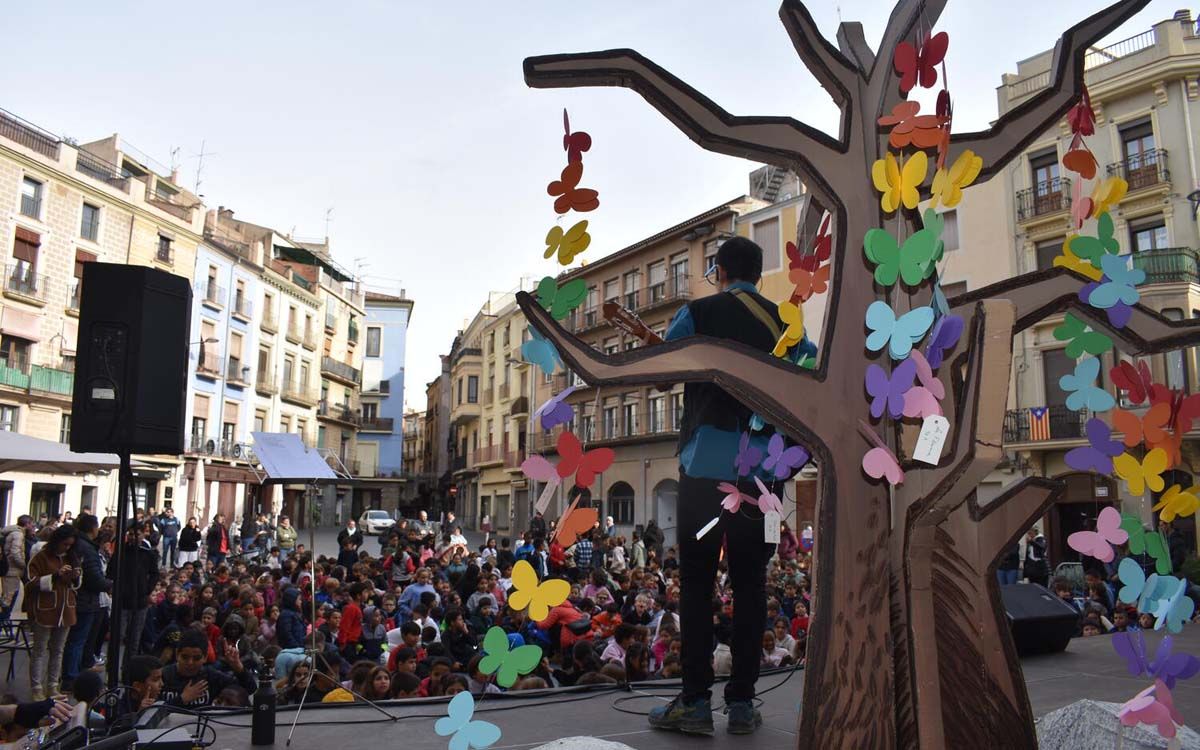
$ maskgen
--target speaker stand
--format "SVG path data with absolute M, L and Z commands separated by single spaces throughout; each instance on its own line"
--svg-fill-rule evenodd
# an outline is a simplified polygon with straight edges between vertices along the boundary
M 117 523 L 117 535 L 114 541 L 114 550 L 110 565 L 115 567 L 111 597 L 110 623 L 109 630 L 110 634 L 107 667 L 109 690 L 119 687 L 120 665 L 125 630 L 122 626 L 123 607 L 121 601 L 124 586 L 125 540 L 128 517 L 128 508 L 133 499 L 131 459 L 130 452 L 126 449 L 119 449 L 118 453 L 119 461 Z

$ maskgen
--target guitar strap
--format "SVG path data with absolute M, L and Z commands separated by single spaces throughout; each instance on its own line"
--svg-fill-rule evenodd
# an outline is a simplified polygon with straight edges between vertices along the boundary
M 741 289 L 734 289 L 729 292 L 733 297 L 743 304 L 743 306 L 763 324 L 771 334 L 773 339 L 777 341 L 781 338 L 783 332 L 772 316 L 753 298 Z

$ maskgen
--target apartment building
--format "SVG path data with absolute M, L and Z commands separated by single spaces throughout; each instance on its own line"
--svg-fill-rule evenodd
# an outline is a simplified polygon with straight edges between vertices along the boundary
M 451 375 L 450 356 L 439 354 L 440 366 L 439 375 L 426 384 L 426 408 L 424 412 L 424 427 L 421 445 L 422 458 L 421 463 L 422 471 L 416 476 L 417 505 L 433 514 L 456 509 L 451 498 L 450 451 Z
M 471 460 L 480 447 L 480 419 L 482 414 L 480 388 L 483 371 L 482 343 L 484 331 L 493 316 L 493 310 L 501 309 L 506 303 L 492 294 L 489 299 L 453 341 L 449 356 L 449 418 L 447 438 L 448 444 L 450 481 L 447 490 L 448 507 L 453 508 L 459 518 L 469 525 L 478 527 L 479 488 L 476 482 L 479 472 Z
M 405 394 L 404 379 L 407 332 L 413 309 L 413 302 L 402 290 L 398 296 L 368 290 L 365 295 L 365 340 L 362 346 L 362 392 L 357 450 L 351 472 L 359 481 L 353 491 L 352 515 L 357 518 L 365 509 L 381 509 L 396 514 L 402 506 L 410 506 L 412 498 L 405 492 L 411 479 L 409 433 L 410 429 L 403 406 Z M 412 429 L 423 430 L 423 416 Z
M 402 467 L 401 472 L 406 480 L 401 502 L 406 508 L 404 515 L 415 515 L 415 511 L 423 507 L 418 505 L 423 498 L 419 495 L 418 477 L 426 473 L 424 462 L 426 453 L 424 444 L 425 440 L 426 414 L 421 411 L 411 409 L 404 411 L 403 426 Z
M 1200 124 L 1200 37 L 1187 10 L 1109 47 L 1090 50 L 1085 61 L 1085 78 L 1097 118 L 1096 133 L 1087 140 L 1101 166 L 1098 177 L 1120 175 L 1130 184 L 1127 194 L 1111 212 L 1121 253 L 1133 255 L 1133 265 L 1146 271 L 1147 281 L 1141 288 L 1141 302 L 1175 320 L 1200 316 L 1200 236 L 1195 217 L 1200 198 L 1196 158 L 1198 136 L 1193 121 Z M 1092 414 L 1068 410 L 1057 381 L 1076 366 L 1052 331 L 1063 319 L 1058 315 L 1022 333 L 1014 340 L 1014 375 L 1004 433 L 1007 460 L 981 488 L 981 496 L 993 496 L 1004 486 L 1029 474 L 1065 479 L 1067 493 L 1042 521 L 1054 563 L 1078 558 L 1065 541 L 1071 532 L 1092 527 L 1100 509 L 1115 504 L 1152 522 L 1154 495 L 1147 499 L 1126 497 L 1123 487 L 1106 476 L 1073 472 L 1064 462 L 1065 451 L 1086 443 L 1084 425 Z M 955 263 L 953 252 L 946 252 L 950 269 L 980 275 L 979 284 L 1050 266 L 1070 232 L 1071 178 L 1060 168 L 1072 138 L 1065 120 L 1039 137 L 1013 167 L 983 186 L 969 188 L 960 208 L 958 244 L 969 247 L 973 263 Z M 1005 75 L 997 91 L 1000 115 L 1020 105 L 1049 85 L 1052 49 L 1018 63 L 1016 73 Z M 1157 382 L 1192 393 L 1200 386 L 1196 350 L 1145 357 Z M 1200 457 L 1200 442 L 1194 433 L 1184 440 L 1182 464 L 1166 477 L 1167 485 L 1192 486 Z M 1103 361 L 1104 383 L 1113 388 L 1106 375 L 1114 360 L 1111 353 Z M 1189 534 L 1195 535 L 1192 519 L 1185 519 Z M 1039 418 L 1048 412 L 1048 425 Z
M 3 272 L 0 305 L 0 429 L 65 443 L 69 440 L 82 265 L 94 261 L 147 265 L 191 278 L 204 223 L 199 199 L 176 184 L 168 169 L 155 163 L 117 135 L 84 144 L 71 143 L 10 113 L 0 110 L 0 231 Z M 78 512 L 82 504 L 102 513 L 115 512 L 116 476 L 75 476 L 6 472 L 0 483 L 0 521 L 10 523 L 20 514 Z M 135 456 L 134 488 L 139 506 L 157 509 L 173 497 L 179 481 L 180 462 L 175 457 Z

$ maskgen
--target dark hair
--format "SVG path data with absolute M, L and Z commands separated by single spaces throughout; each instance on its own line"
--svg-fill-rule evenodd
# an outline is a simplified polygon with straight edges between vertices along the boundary
M 92 704 L 98 696 L 104 691 L 104 683 L 99 673 L 89 670 L 81 672 L 74 682 L 71 691 L 76 701 Z
M 722 243 L 717 252 L 716 265 L 724 269 L 727 281 L 744 281 L 752 283 L 757 283 L 761 277 L 763 264 L 763 252 L 761 247 L 749 239 L 741 237 L 733 237 Z
M 415 635 L 420 637 L 422 630 L 421 626 L 414 622 L 410 621 L 405 623 L 401 626 L 401 635 Z
M 416 652 L 412 647 L 402 646 L 396 649 L 395 654 L 395 658 L 396 662 L 402 662 L 417 658 L 416 657 Z
M 416 674 L 409 672 L 397 672 L 392 674 L 391 693 L 393 698 L 400 692 L 410 693 L 420 688 L 421 679 Z
M 614 630 L 613 640 L 618 643 L 627 639 L 636 637 L 637 631 L 634 625 L 627 623 L 622 623 Z
M 79 534 L 86 535 L 99 528 L 99 521 L 97 517 L 89 514 L 82 514 L 75 519 L 74 524 Z
M 46 543 L 46 546 L 53 554 L 58 545 L 67 540 L 75 540 L 78 535 L 78 531 L 74 526 L 68 525 L 63 525 L 54 529 Z

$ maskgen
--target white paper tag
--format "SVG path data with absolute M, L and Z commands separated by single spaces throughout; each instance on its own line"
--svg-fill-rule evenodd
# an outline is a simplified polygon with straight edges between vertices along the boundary
M 913 452 L 913 459 L 935 466 L 939 463 L 943 447 L 949 433 L 950 423 L 943 415 L 930 415 L 925 418 Z
M 546 485 L 535 504 L 535 512 L 544 514 L 558 486 L 558 482 L 551 482 Z
M 703 537 L 716 526 L 720 519 L 719 515 L 715 517 L 697 532 L 695 536 L 696 540 L 699 540 Z
M 769 511 L 764 513 L 764 541 L 768 544 L 779 544 L 781 532 L 781 517 L 779 513 L 775 511 Z

